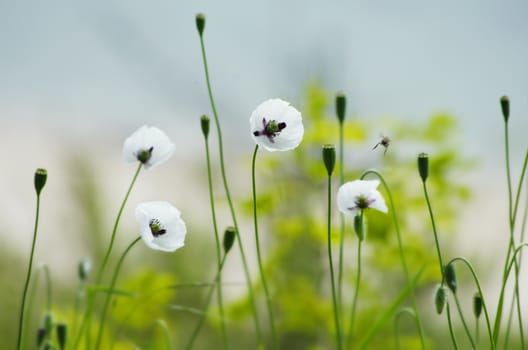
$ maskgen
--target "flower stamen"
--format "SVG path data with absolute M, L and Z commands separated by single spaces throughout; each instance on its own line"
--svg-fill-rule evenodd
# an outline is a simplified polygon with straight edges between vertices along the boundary
M 155 147 L 151 147 L 148 149 L 146 149 L 138 151 L 136 155 L 137 160 L 141 162 L 143 164 L 147 163 L 150 159 L 152 155 L 153 149 Z
M 167 232 L 166 229 L 163 229 L 161 224 L 159 220 L 157 219 L 154 219 L 150 220 L 149 224 L 151 231 L 152 235 L 155 237 L 157 237 L 166 233 Z
M 277 122 L 276 120 L 272 120 L 268 122 L 267 122 L 265 117 L 262 121 L 263 125 L 263 129 L 259 131 L 258 130 L 253 132 L 254 137 L 255 136 L 266 136 L 270 142 L 274 143 L 274 142 L 273 138 L 277 136 L 282 130 L 286 128 L 286 122 Z

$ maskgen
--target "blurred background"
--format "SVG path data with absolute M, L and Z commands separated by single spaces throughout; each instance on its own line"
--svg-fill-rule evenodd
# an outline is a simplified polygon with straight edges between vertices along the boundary
M 449 154 L 446 164 L 453 167 L 438 175 L 444 186 L 437 199 L 439 208 L 452 207 L 446 219 L 449 255 L 471 256 L 487 270 L 489 292 L 493 295 L 506 246 L 507 216 L 503 129 L 499 98 L 506 93 L 511 99 L 510 129 L 512 165 L 515 185 L 525 152 L 528 123 L 528 21 L 528 4 L 523 0 L 417 1 L 271 1 L 256 3 L 241 1 L 89 1 L 24 1 L 0 1 L 0 143 L 4 151 L 0 175 L 0 228 L 2 284 L 6 296 L 3 315 L 16 314 L 31 241 L 34 210 L 33 172 L 38 166 L 47 168 L 50 176 L 43 197 L 37 261 L 49 265 L 59 294 L 72 299 L 68 287 L 75 285 L 78 260 L 100 256 L 120 203 L 136 168 L 121 161 L 121 146 L 125 138 L 143 124 L 159 126 L 172 138 L 178 149 L 168 165 L 142 173 L 123 216 L 118 247 L 123 247 L 136 235 L 133 209 L 142 200 L 167 199 L 180 208 L 191 229 L 187 251 L 145 267 L 171 274 L 173 265 L 188 267 L 176 279 L 199 281 L 210 279 L 214 264 L 201 266 L 188 262 L 195 252 L 212 247 L 203 145 L 199 124 L 201 114 L 211 115 L 194 18 L 199 11 L 206 15 L 205 39 L 213 88 L 222 121 L 230 176 L 243 212 L 250 193 L 249 159 L 253 146 L 248 130 L 248 117 L 257 105 L 270 97 L 283 97 L 306 114 L 307 129 L 323 116 L 330 124 L 334 109 L 333 97 L 338 90 L 348 94 L 348 113 L 356 130 L 348 134 L 350 177 L 373 165 L 419 192 L 419 183 L 413 167 L 416 155 L 424 150 L 432 157 Z M 308 147 L 336 141 L 335 135 L 321 133 L 306 141 L 308 156 L 315 163 L 319 156 Z M 394 139 L 386 156 L 371 150 L 382 133 Z M 228 263 L 232 283 L 243 282 L 238 257 Z M 233 287 L 227 294 L 234 302 L 245 296 L 243 286 Z M 268 164 L 261 180 L 280 172 L 279 163 Z M 136 251 L 135 261 L 153 261 L 154 252 Z M 298 161 L 300 150 L 296 156 L 278 155 L 286 168 Z M 424 282 L 424 303 L 429 303 L 432 287 Z M 231 224 L 224 204 L 220 227 Z M 269 240 L 269 253 L 273 256 L 279 236 Z M 251 247 L 251 220 L 243 218 Z M 325 344 L 325 340 L 309 338 L 306 344 Z M 450 182 L 463 192 L 450 195 Z M 297 181 L 291 172 L 286 172 L 285 181 Z M 262 155 L 264 162 L 276 156 Z M 312 163 L 305 159 L 301 167 Z M 501 263 L 490 263 L 491 257 Z

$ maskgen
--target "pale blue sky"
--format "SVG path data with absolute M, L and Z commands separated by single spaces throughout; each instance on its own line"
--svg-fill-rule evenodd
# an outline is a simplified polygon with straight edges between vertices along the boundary
M 56 123 L 66 129 L 81 131 L 98 129 L 102 123 L 109 129 L 126 127 L 124 134 L 143 123 L 158 124 L 171 120 L 181 121 L 185 128 L 196 121 L 199 115 L 209 112 L 194 16 L 199 11 L 207 15 L 205 38 L 219 110 L 234 121 L 230 125 L 247 127 L 247 118 L 257 104 L 270 97 L 281 97 L 294 103 L 299 101 L 303 85 L 310 79 L 319 78 L 329 89 L 345 91 L 349 97 L 350 110 L 365 118 L 389 114 L 412 121 L 423 119 L 435 111 L 448 111 L 460 118 L 470 148 L 477 149 L 486 143 L 493 149 L 499 147 L 502 135 L 497 133 L 500 123 L 499 96 L 507 93 L 512 99 L 512 138 L 525 148 L 524 135 L 528 125 L 528 2 L 523 0 L 421 1 L 417 0 L 341 1 L 151 1 L 4 1 L 0 1 L 0 121 L 22 119 L 37 123 Z

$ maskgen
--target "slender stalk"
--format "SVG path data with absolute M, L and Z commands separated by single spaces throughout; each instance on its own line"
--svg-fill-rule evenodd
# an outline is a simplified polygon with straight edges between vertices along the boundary
M 493 338 L 490 320 L 488 310 L 484 296 L 482 288 L 477 275 L 472 265 L 466 258 L 462 257 L 457 257 L 452 259 L 448 263 L 448 265 L 458 261 L 462 262 L 469 270 L 472 275 L 474 281 L 482 300 L 482 305 L 485 317 L 488 334 L 492 350 L 496 348 L 495 342 Z
M 456 293 L 453 293 L 456 305 L 462 324 L 468 338 L 472 346 L 472 349 L 476 349 L 476 345 L 474 340 L 468 327 L 464 317 L 463 314 L 462 308 L 461 308 L 458 296 Z
M 415 320 L 416 316 L 414 310 L 406 308 L 402 308 L 404 309 L 399 310 L 395 316 L 394 319 L 394 326 L 395 342 L 395 346 L 396 350 L 400 350 L 400 341 L 399 326 L 398 328 L 400 318 L 405 314 L 411 315 Z
M 256 248 L 257 258 L 259 270 L 261 281 L 265 295 L 266 301 L 267 311 L 268 309 L 270 327 L 274 349 L 278 349 L 279 347 L 278 339 L 275 326 L 273 309 L 270 295 L 269 290 L 264 271 L 261 252 L 258 225 L 257 205 L 256 188 L 256 177 L 255 175 L 256 159 L 259 147 L 260 146 L 256 145 L 253 153 L 252 162 L 252 183 L 253 205 L 253 211 L 254 227 L 256 244 Z
M 209 145 L 207 136 L 205 138 L 206 160 L 207 168 L 209 196 L 215 239 L 217 258 L 217 296 L 217 300 L 219 309 L 221 329 L 224 349 L 229 349 L 227 330 L 226 328 L 224 311 L 222 289 L 222 276 L 221 272 L 222 264 L 222 256 L 220 239 L 218 229 L 214 199 L 214 193 L 213 188 L 211 166 Z
M 206 297 L 206 301 L 203 310 L 200 315 L 201 315 L 200 319 L 195 328 L 188 343 L 184 349 L 188 350 L 192 349 L 193 345 L 202 326 L 205 320 L 207 314 L 207 310 L 210 304 L 215 287 L 218 283 L 220 275 L 220 271 L 221 271 L 224 265 L 227 256 L 225 253 L 222 259 L 219 270 L 217 272 L 214 283 L 212 283 Z
M 431 222 L 432 225 L 436 248 L 438 257 L 441 276 L 442 281 L 443 280 L 444 272 L 444 267 L 441 254 L 439 240 L 433 213 L 428 193 L 426 183 L 427 182 L 423 181 L 423 188 L 424 194 L 426 201 Z
M 354 294 L 350 317 L 349 331 L 348 332 L 346 342 L 346 349 L 351 348 L 352 341 L 354 334 L 355 323 L 356 315 L 357 303 L 359 292 L 361 276 L 361 256 L 362 240 L 360 239 L 358 240 L 357 257 L 357 270 L 355 286 Z M 363 209 L 360 215 L 364 215 Z
M 39 218 L 40 206 L 40 195 L 41 194 L 37 193 L 36 206 L 36 211 L 34 229 L 30 256 L 28 269 L 24 286 L 21 305 L 19 313 L 18 335 L 17 342 L 17 349 L 20 350 L 22 347 L 22 337 L 24 322 L 24 316 L 25 306 L 27 295 L 29 285 L 31 277 L 33 262 L 35 249 L 37 237 Z
M 119 209 L 113 228 L 111 235 L 110 242 L 101 265 L 96 276 L 95 285 L 100 286 L 103 276 L 103 274 L 113 248 L 118 226 L 125 206 L 127 202 L 128 198 L 142 168 L 143 163 L 139 162 L 137 169 L 129 186 Z M 95 301 L 95 293 L 91 292 L 88 295 L 87 307 L 76 338 L 74 348 L 77 349 L 81 338 L 86 326 L 88 336 L 86 338 L 86 350 L 91 348 L 90 344 L 91 318 Z
M 339 246 L 338 277 L 337 296 L 340 315 L 342 319 L 343 302 L 342 294 L 343 290 L 342 284 L 343 278 L 344 250 L 345 228 L 345 218 L 344 214 L 340 212 L 340 239 Z M 339 184 L 340 186 L 344 184 L 344 126 L 341 121 L 339 124 Z
M 39 284 L 40 274 L 43 267 L 42 265 L 40 268 L 36 269 L 35 273 L 32 280 L 30 287 L 31 291 L 30 291 L 26 309 L 27 318 L 26 316 L 25 321 L 27 324 L 31 324 L 33 315 L 33 311 L 37 292 L 39 289 Z M 22 346 L 28 339 L 28 327 L 24 327 L 22 337 Z
M 236 239 L 238 243 L 245 275 L 250 303 L 252 308 L 258 343 L 262 345 L 262 336 L 260 323 L 257 311 L 253 289 L 248 265 L 241 238 L 233 203 L 230 192 L 226 174 L 223 150 L 223 145 L 221 129 L 219 120 L 213 96 L 211 86 L 203 36 L 199 35 L 206 82 L 209 98 L 215 122 L 217 133 L 219 151 L 221 174 L 227 199 L 236 233 Z
M 102 335 L 110 301 L 113 295 L 114 288 L 116 283 L 119 272 L 125 257 L 134 245 L 141 240 L 141 237 L 137 237 L 133 242 L 129 244 L 129 245 L 122 254 L 117 264 L 111 281 L 110 286 L 107 292 L 106 299 L 104 305 L 98 332 L 95 349 L 99 349 L 101 345 Z
M 411 284 L 411 279 L 408 266 L 405 257 L 402 237 L 398 221 L 396 209 L 390 188 L 381 173 L 375 170 L 368 170 L 360 176 L 361 180 L 369 174 L 372 174 L 379 178 L 388 196 L 391 214 L 397 237 L 400 258 L 404 272 L 407 284 Z M 426 345 L 424 329 L 418 309 L 418 305 L 414 289 L 414 287 L 410 293 L 411 302 L 414 310 L 416 324 L 420 338 L 422 349 L 427 349 Z
M 328 175 L 327 206 L 328 209 L 327 214 L 327 246 L 329 262 L 331 282 L 332 294 L 334 313 L 334 319 L 336 331 L 336 337 L 337 349 L 339 350 L 343 349 L 342 338 L 342 333 L 339 315 L 338 304 L 335 281 L 332 255 L 331 232 L 331 195 L 332 191 L 331 180 L 331 174 Z
M 163 320 L 159 319 L 157 319 L 155 323 L 162 331 L 164 336 L 165 336 L 166 348 L 167 350 L 171 350 L 173 349 L 171 336 L 170 335 L 170 331 L 167 325 Z
M 48 267 L 45 263 L 42 267 L 44 272 L 46 284 L 46 290 L 47 302 L 46 307 L 49 312 L 52 310 L 52 282 L 50 272 Z
M 448 326 L 452 342 L 455 349 L 456 350 L 458 350 L 459 349 L 455 334 L 452 326 L 451 312 L 450 311 L 449 303 L 447 303 L 446 306 L 446 310 L 448 322 Z

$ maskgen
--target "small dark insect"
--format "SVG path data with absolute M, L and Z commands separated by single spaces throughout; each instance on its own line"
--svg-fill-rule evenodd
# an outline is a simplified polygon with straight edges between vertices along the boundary
M 277 136 L 285 127 L 286 129 L 286 123 L 284 122 L 280 122 L 278 123 L 274 120 L 267 122 L 265 118 L 264 117 L 262 121 L 263 123 L 263 129 L 259 131 L 258 130 L 253 132 L 254 137 L 255 136 L 266 136 L 271 143 L 275 143 L 274 142 L 273 138 Z
M 384 156 L 385 155 L 387 151 L 390 144 L 391 140 L 388 136 L 385 136 L 381 135 L 381 139 L 373 148 L 373 150 L 377 148 L 380 145 L 384 147 L 385 148 L 384 152 Z

